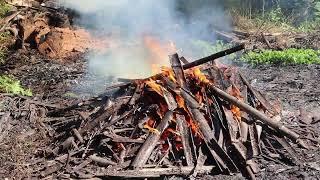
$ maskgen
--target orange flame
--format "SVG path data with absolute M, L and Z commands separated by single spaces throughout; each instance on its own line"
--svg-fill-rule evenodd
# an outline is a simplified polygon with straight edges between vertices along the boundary
M 150 54 L 150 60 L 152 63 L 152 74 L 157 74 L 163 72 L 160 68 L 161 66 L 168 65 L 168 54 L 172 54 L 172 53 L 176 52 L 176 48 L 174 43 L 172 41 L 165 43 L 160 42 L 159 40 L 151 36 L 144 36 L 144 43 L 147 49 L 149 50 Z
M 236 87 L 237 86 L 232 85 L 230 89 L 229 87 L 228 90 L 227 90 L 229 94 L 239 99 L 239 100 L 243 100 L 243 96 L 242 98 L 240 90 Z M 234 117 L 239 121 L 241 121 L 241 112 L 240 108 L 234 105 L 231 105 L 231 112 L 232 112 Z
M 205 74 L 203 74 L 199 68 L 194 68 L 193 71 L 193 75 L 201 82 L 207 84 L 211 82 L 206 78 Z
M 147 85 L 160 95 L 163 96 L 162 86 L 156 83 L 156 81 L 154 81 L 154 80 L 150 78 L 150 79 L 145 82 Z
M 170 77 L 168 78 L 174 82 L 176 82 L 175 76 L 173 71 L 172 68 L 166 67 L 167 66 L 163 66 L 162 65 L 161 70 L 163 74 L 164 75 L 168 77 Z

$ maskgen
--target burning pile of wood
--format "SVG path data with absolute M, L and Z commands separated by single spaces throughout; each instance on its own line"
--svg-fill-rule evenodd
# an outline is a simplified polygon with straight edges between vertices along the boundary
M 45 177 L 55 172 L 60 171 L 68 177 L 86 178 L 95 177 L 137 177 L 141 178 L 167 176 L 175 175 L 193 177 L 205 174 L 224 174 L 241 173 L 246 177 L 253 179 L 259 170 L 256 160 L 263 148 L 271 154 L 278 152 L 271 149 L 279 145 L 290 150 L 289 140 L 307 149 L 307 147 L 295 132 L 291 131 L 282 124 L 278 110 L 269 103 L 257 90 L 253 88 L 243 75 L 232 67 L 220 67 L 213 63 L 208 63 L 201 67 L 197 66 L 234 52 L 241 50 L 245 47 L 241 45 L 191 63 L 176 54 L 170 55 L 171 68 L 163 68 L 162 72 L 146 79 L 133 80 L 108 88 L 114 91 L 111 95 L 106 95 L 73 105 L 65 109 L 56 110 L 49 113 L 52 120 L 48 121 L 52 128 L 54 140 L 53 144 L 45 154 L 53 160 L 41 173 L 41 177 Z

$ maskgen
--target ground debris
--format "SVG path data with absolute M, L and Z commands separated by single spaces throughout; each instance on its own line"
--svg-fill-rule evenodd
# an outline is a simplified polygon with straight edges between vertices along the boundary
M 282 120 L 277 118 L 277 123 L 271 118 L 278 115 L 279 111 L 269 112 L 273 105 L 264 98 L 263 102 L 269 106 L 261 106 L 261 97 L 255 97 L 255 87 L 246 88 L 249 81 L 233 67 L 221 68 L 207 64 L 205 70 L 201 71 L 195 67 L 191 69 L 182 70 L 178 54 L 178 58 L 172 59 L 173 69 L 167 68 L 161 73 L 145 79 L 133 80 L 121 86 L 112 86 L 107 89 L 114 92 L 90 99 L 65 107 L 58 106 L 22 99 L 26 102 L 31 104 L 28 118 L 50 143 L 45 147 L 37 148 L 40 163 L 36 164 L 31 174 L 35 177 L 51 177 L 61 173 L 68 177 L 75 178 L 114 177 L 137 177 L 182 176 L 195 178 L 202 175 L 211 174 L 221 174 L 241 173 L 245 177 L 253 179 L 260 172 L 259 163 L 262 158 L 268 162 L 277 162 L 290 166 L 296 164 L 301 166 L 305 163 L 296 152 L 297 148 L 296 144 L 305 145 L 304 140 L 310 148 L 317 147 L 315 142 L 301 137 L 291 130 L 299 132 L 304 129 L 296 128 L 286 129 Z M 213 71 L 217 74 L 223 74 L 225 78 L 221 79 L 208 73 Z M 226 87 L 213 83 L 222 82 Z M 244 106 L 247 102 L 251 107 Z M 44 106 L 48 111 L 41 110 Z
M 43 8 L 44 5 L 42 1 L 15 1 L 9 3 L 18 7 L 17 11 L 11 13 L 13 14 L 7 17 L 11 17 L 3 26 L 0 31 L 9 31 L 13 35 L 15 40 L 14 47 L 18 49 L 38 49 L 40 53 L 51 59 L 67 59 L 70 57 L 74 57 L 89 51 L 87 50 L 103 51 L 108 45 L 105 41 L 95 37 L 85 30 L 80 28 L 72 27 L 72 15 L 68 14 L 70 12 L 62 9 Z

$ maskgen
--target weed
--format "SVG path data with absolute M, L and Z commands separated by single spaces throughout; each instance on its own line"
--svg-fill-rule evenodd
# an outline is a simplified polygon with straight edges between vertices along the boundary
M 242 57 L 241 60 L 255 65 L 260 64 L 320 64 L 320 50 L 306 49 L 295 49 L 291 48 L 283 51 L 267 50 L 263 50 L 263 51 L 259 53 L 255 52 L 250 52 Z
M 12 77 L 10 76 L 6 76 L 2 75 L 1 77 L 0 75 L 0 92 L 9 93 L 20 95 L 27 96 L 32 96 L 32 93 L 30 89 L 25 89 L 21 86 L 20 81 L 16 80 Z

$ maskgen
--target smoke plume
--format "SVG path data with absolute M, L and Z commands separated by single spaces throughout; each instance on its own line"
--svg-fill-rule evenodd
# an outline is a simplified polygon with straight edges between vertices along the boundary
M 108 76 L 131 78 L 146 77 L 151 75 L 152 65 L 155 64 L 164 65 L 168 64 L 167 54 L 173 53 L 169 51 L 176 51 L 190 60 L 199 58 L 199 54 L 194 46 L 192 42 L 196 40 L 202 40 L 211 41 L 215 40 L 213 33 L 213 28 L 227 29 L 229 25 L 227 16 L 224 14 L 221 6 L 213 0 L 109 0 L 60 0 L 64 6 L 76 10 L 82 15 L 78 22 L 81 26 L 86 28 L 101 39 L 108 39 L 109 46 L 106 53 L 92 53 L 88 54 L 89 64 L 88 72 Z M 155 57 L 160 53 L 165 54 L 164 59 L 159 60 Z M 175 48 L 171 47 L 173 43 Z

